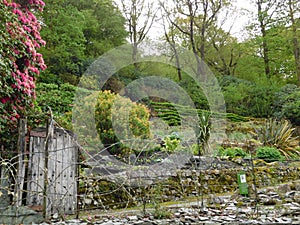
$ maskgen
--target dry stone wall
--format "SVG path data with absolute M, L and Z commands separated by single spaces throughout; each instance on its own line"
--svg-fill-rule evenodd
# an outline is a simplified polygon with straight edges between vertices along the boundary
M 138 187 L 131 187 L 121 184 L 117 184 L 110 181 L 104 177 L 98 176 L 82 178 L 82 184 L 80 187 L 80 202 L 81 208 L 100 208 L 109 209 L 140 205 L 144 203 L 172 201 L 176 201 L 188 197 L 199 197 L 203 195 L 213 195 L 231 193 L 238 191 L 237 173 L 245 170 L 247 182 L 249 186 L 249 195 L 254 198 L 254 190 L 257 189 L 269 186 L 274 186 L 288 182 L 295 181 L 300 179 L 300 163 L 295 162 L 285 163 L 280 162 L 266 163 L 260 160 L 254 161 L 254 169 L 252 169 L 250 161 L 240 159 L 236 162 L 218 159 L 209 159 L 211 164 L 207 163 L 206 166 L 194 166 L 189 165 L 185 168 L 179 170 L 173 175 L 168 178 L 154 181 L 151 185 Z

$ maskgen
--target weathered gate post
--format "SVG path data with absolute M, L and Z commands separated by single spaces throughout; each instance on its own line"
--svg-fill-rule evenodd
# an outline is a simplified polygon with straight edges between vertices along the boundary
M 24 158 L 25 150 L 21 148 L 18 156 L 19 160 L 17 167 L 18 169 L 16 174 L 14 194 L 14 205 L 11 205 L 10 197 L 9 196 L 9 191 L 11 190 L 11 186 L 10 177 L 14 174 L 15 170 L 15 164 L 9 160 L 4 160 L 1 156 L 0 152 L 0 224 L 20 224 L 43 223 L 43 217 L 36 212 L 23 206 L 21 206 L 22 202 L 22 191 L 24 182 L 25 170 L 25 165 Z M 25 141 L 26 125 L 26 121 L 22 121 L 20 130 L 22 134 L 19 138 L 19 144 L 24 147 L 26 145 Z M 2 147 L 1 151 L 3 152 L 4 148 Z
M 1 170 L 0 177 L 0 212 L 2 212 L 7 208 L 10 204 L 8 193 L 9 184 L 8 179 L 8 170 L 7 166 L 6 166 L 4 161 L 1 161 L 0 170 Z M 0 214 L 1 216 L 1 213 Z
M 24 188 L 25 173 L 26 147 L 27 143 L 26 143 L 27 123 L 27 119 L 20 119 L 19 123 L 18 140 L 17 149 L 18 147 L 18 158 L 17 171 L 15 184 L 14 197 L 14 202 L 15 206 L 20 207 L 22 204 L 23 186 Z
M 47 218 L 49 216 L 50 210 L 48 208 L 47 202 L 48 194 L 47 192 L 48 188 L 48 168 L 49 150 L 51 145 L 53 141 L 54 133 L 54 121 L 52 117 L 48 122 L 47 127 L 45 143 L 45 147 L 44 152 L 45 156 L 44 161 L 44 174 L 45 174 L 44 178 L 43 203 L 43 214 L 44 218 Z

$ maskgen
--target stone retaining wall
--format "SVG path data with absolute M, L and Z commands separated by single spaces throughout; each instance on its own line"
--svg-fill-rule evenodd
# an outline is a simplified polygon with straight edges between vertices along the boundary
M 157 182 L 146 187 L 129 187 L 125 185 L 110 182 L 102 177 L 91 177 L 85 178 L 84 186 L 80 186 L 81 197 L 80 204 L 82 208 L 102 208 L 109 209 L 140 205 L 144 203 L 156 202 L 175 201 L 187 197 L 193 196 L 195 197 L 203 195 L 216 194 L 222 194 L 230 192 L 235 192 L 238 190 L 237 173 L 242 170 L 246 172 L 247 182 L 249 186 L 250 199 L 253 195 L 254 187 L 254 176 L 255 178 L 256 188 L 260 188 L 268 186 L 273 186 L 287 182 L 300 179 L 300 163 L 294 163 L 286 164 L 278 162 L 268 164 L 262 161 L 255 161 L 254 173 L 253 175 L 252 167 L 248 164 L 243 163 L 238 166 L 231 168 L 224 167 L 225 169 L 219 168 L 207 169 L 203 170 L 194 168 L 178 170 L 175 176 L 172 176 L 162 181 Z
M 6 208 L 1 208 L 0 215 L 0 224 L 35 224 L 42 223 L 44 220 L 43 216 L 35 211 L 30 209 L 26 207 L 16 207 L 10 206 Z

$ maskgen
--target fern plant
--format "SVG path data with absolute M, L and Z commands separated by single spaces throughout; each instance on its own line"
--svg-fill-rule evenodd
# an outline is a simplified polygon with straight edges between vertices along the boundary
M 267 119 L 265 125 L 259 128 L 255 128 L 256 135 L 258 140 L 259 141 L 265 146 L 269 146 L 274 147 L 280 150 L 280 151 L 285 157 L 289 158 L 294 155 L 299 155 L 299 151 L 295 148 L 298 146 L 299 140 L 298 142 L 298 137 L 294 136 L 294 132 L 295 128 L 293 128 L 290 122 L 286 120 Z

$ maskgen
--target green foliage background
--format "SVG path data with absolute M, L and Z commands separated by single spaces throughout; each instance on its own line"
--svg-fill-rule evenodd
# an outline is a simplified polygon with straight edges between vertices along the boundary
M 276 118 L 290 120 L 293 126 L 300 126 L 300 90 L 297 81 L 296 67 L 294 57 L 293 41 L 294 35 L 290 26 L 288 16 L 283 13 L 283 20 L 273 20 L 268 24 L 265 38 L 258 32 L 257 21 L 247 27 L 250 37 L 239 40 L 221 27 L 214 20 L 206 29 L 206 35 L 203 41 L 200 36 L 200 32 L 194 34 L 197 46 L 204 42 L 205 52 L 204 61 L 210 68 L 218 80 L 224 96 L 226 105 L 226 118 L 231 122 L 239 122 L 250 121 L 256 118 Z M 127 43 L 129 35 L 126 29 L 128 18 L 124 17 L 120 8 L 111 0 L 45 0 L 46 5 L 43 12 L 33 11 L 42 27 L 41 36 L 48 44 L 40 49 L 46 64 L 48 68 L 40 74 L 36 83 L 36 100 L 19 103 L 21 107 L 30 105 L 34 102 L 35 108 L 29 108 L 21 115 L 29 117 L 30 128 L 41 125 L 45 125 L 45 120 L 49 115 L 50 107 L 55 118 L 62 126 L 72 130 L 72 113 L 76 86 L 89 66 L 100 56 L 117 46 Z M 199 114 L 210 110 L 206 96 L 199 86 L 184 72 L 179 77 L 178 69 L 163 63 L 147 62 L 139 63 L 137 67 L 130 65 L 122 69 L 112 76 L 102 89 L 118 93 L 128 84 L 137 79 L 148 76 L 156 76 L 171 79 L 184 89 L 191 98 L 195 105 Z M 7 34 L 5 25 L 7 21 L 17 22 L 15 17 L 9 13 L 1 2 L 0 15 L 0 51 L 1 55 L 0 62 L 1 70 L 0 97 L 7 95 L 11 96 L 16 92 L 13 88 L 5 83 L 11 83 L 11 61 L 5 55 L 18 45 L 24 54 L 27 50 L 21 44 L 21 39 L 9 41 L 11 37 Z M 96 105 L 97 128 L 103 142 L 108 146 L 119 141 L 112 130 L 109 114 L 112 101 L 120 97 L 110 92 L 102 92 L 96 104 L 89 102 L 92 98 L 87 98 L 82 107 L 89 107 L 91 103 Z M 144 138 L 149 136 L 149 125 L 146 121 L 149 117 L 149 113 L 145 107 L 131 102 L 127 99 L 122 99 L 123 103 L 117 105 L 121 111 L 126 111 L 130 105 L 134 105 L 130 122 L 133 135 Z M 166 121 L 171 127 L 180 125 L 180 117 L 174 105 L 163 99 L 159 99 L 152 96 L 141 101 L 150 108 L 152 113 Z M 191 49 L 190 39 L 177 29 L 166 31 L 173 36 L 174 46 Z M 262 51 L 262 41 L 267 41 L 270 61 L 270 77 L 266 76 Z M 86 84 L 86 89 L 81 90 L 85 96 L 93 93 L 89 90 L 97 90 L 99 84 L 94 82 L 93 78 L 84 77 L 81 81 Z M 164 42 L 157 45 L 173 63 L 176 57 L 169 47 L 169 43 Z M 1 142 L 14 143 L 9 132 L 1 132 Z M 185 18 L 175 18 L 179 25 L 187 29 L 189 20 Z M 11 128 L 4 117 L 0 117 L 0 130 Z M 9 117 L 11 113 L 4 110 L 7 105 L 0 102 L 1 111 L 5 117 Z M 297 29 L 296 38 L 300 38 L 299 30 L 300 24 L 298 18 L 296 22 Z M 194 20 L 201 26 L 202 13 L 196 12 L 200 15 Z M 190 62 L 180 61 L 179 67 L 189 66 Z M 125 118 L 119 118 L 120 130 L 124 124 Z M 101 73 L 107 69 L 104 64 L 99 66 Z M 8 149 L 13 149 L 14 144 L 7 144 Z M 269 16 L 266 10 L 264 16 Z M 14 134 L 18 130 L 14 127 Z M 90 138 L 96 141 L 95 136 Z M 161 40 L 166 41 L 162 36 Z

